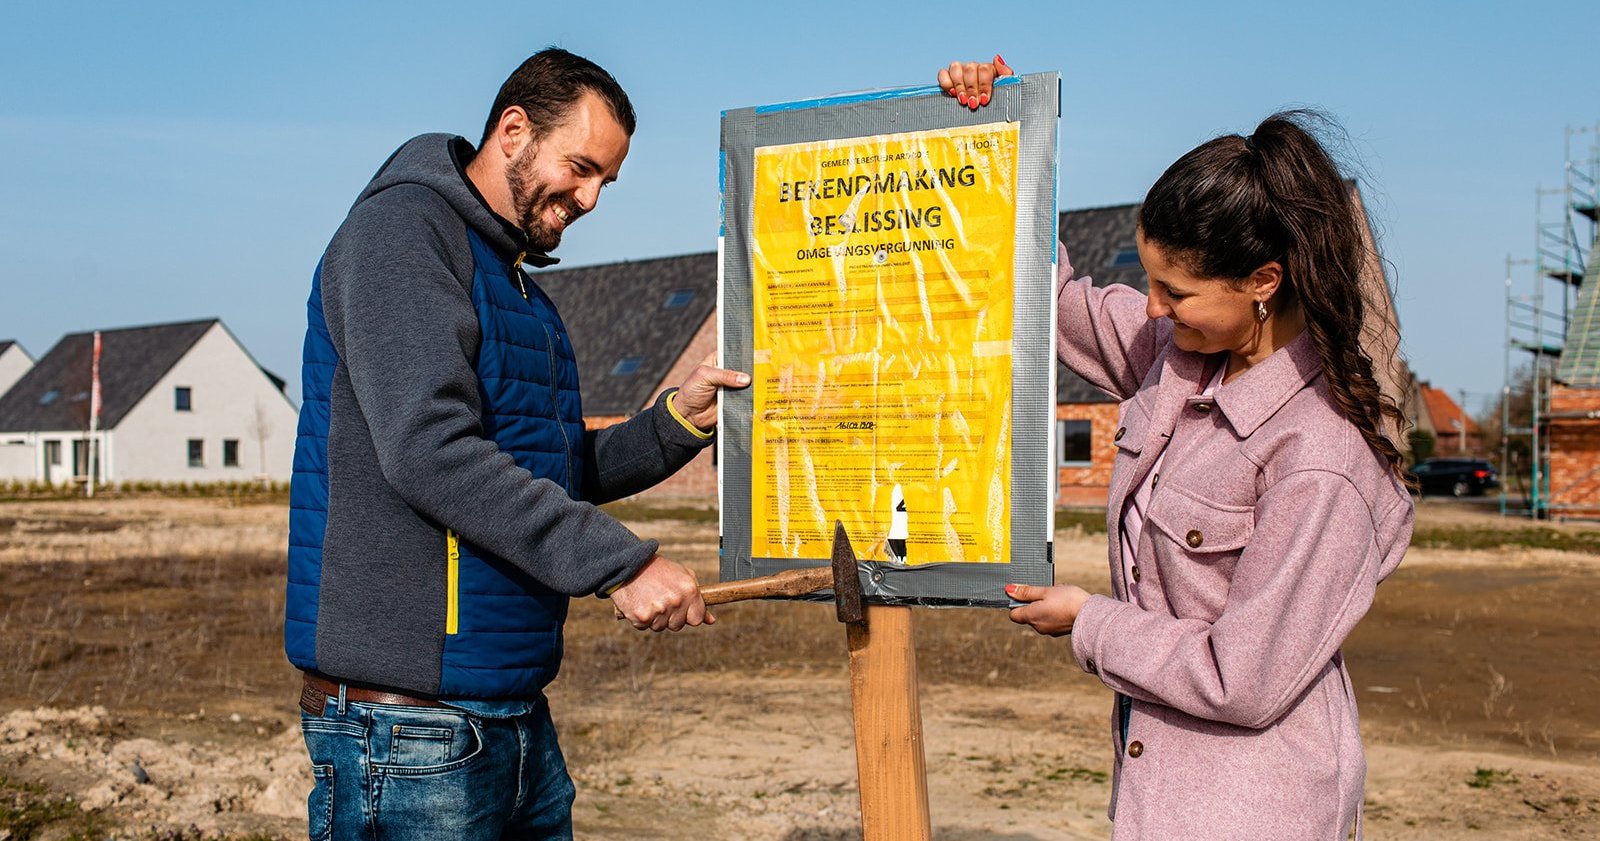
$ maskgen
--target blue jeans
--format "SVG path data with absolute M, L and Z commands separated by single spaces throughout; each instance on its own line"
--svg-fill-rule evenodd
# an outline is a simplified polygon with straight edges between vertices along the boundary
M 311 841 L 324 839 L 490 841 L 494 839 L 572 839 L 570 811 L 575 792 L 545 702 L 528 714 L 509 718 L 487 718 L 456 709 L 411 707 L 347 702 L 330 695 L 321 716 L 302 714 L 302 729 L 312 764 L 315 784 L 307 803 Z

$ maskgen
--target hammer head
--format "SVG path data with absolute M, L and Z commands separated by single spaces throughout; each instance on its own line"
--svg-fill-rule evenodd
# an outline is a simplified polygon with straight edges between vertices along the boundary
M 847 623 L 861 622 L 864 616 L 857 560 L 842 521 L 837 521 L 832 550 L 832 573 L 837 617 L 840 622 Z

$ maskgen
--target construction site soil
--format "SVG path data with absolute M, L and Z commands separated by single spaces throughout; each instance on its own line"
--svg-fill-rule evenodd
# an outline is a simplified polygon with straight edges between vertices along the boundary
M 283 505 L 143 498 L 0 503 L 0 841 L 63 838 L 304 838 L 305 798 L 311 784 L 295 708 L 299 678 L 280 651 L 287 511 Z M 1431 499 L 1418 507 L 1419 540 L 1344 648 L 1361 705 L 1368 758 L 1366 834 L 1381 839 L 1600 838 L 1600 564 L 1594 527 L 1536 525 Z M 761 839 L 837 841 L 860 838 L 844 631 L 825 604 L 767 602 L 722 606 L 715 627 L 643 635 L 613 620 L 609 603 L 585 598 L 573 604 L 564 672 L 548 693 L 579 791 L 574 819 L 579 837 L 599 839 Z M 1109 838 L 1109 691 L 1075 667 L 1063 641 L 1040 638 L 991 610 L 918 610 L 915 629 L 934 837 L 1018 841 Z M 614 513 L 709 581 L 716 577 L 716 513 L 700 507 L 627 505 Z M 1058 532 L 1056 578 L 1106 591 L 1105 537 L 1075 524 Z

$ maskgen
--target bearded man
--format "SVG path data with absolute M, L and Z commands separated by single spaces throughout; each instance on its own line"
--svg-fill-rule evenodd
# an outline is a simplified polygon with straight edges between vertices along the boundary
M 558 672 L 568 597 L 605 593 L 637 629 L 672 630 L 711 622 L 691 571 L 660 556 L 657 543 L 637 537 L 595 505 L 641 491 L 675 472 L 711 442 L 719 387 L 744 387 L 747 375 L 704 365 L 630 421 L 602 431 L 585 431 L 572 344 L 553 304 L 522 266 L 547 267 L 565 229 L 595 208 L 602 188 L 617 178 L 636 122 L 628 97 L 606 70 L 554 47 L 528 58 L 501 87 L 478 150 L 460 136 L 426 134 L 401 145 L 363 191 L 328 247 L 313 278 L 304 351 L 304 391 L 292 482 L 286 651 L 306 676 L 299 706 L 316 784 L 308 802 L 311 838 L 570 838 L 573 791 L 542 690 Z

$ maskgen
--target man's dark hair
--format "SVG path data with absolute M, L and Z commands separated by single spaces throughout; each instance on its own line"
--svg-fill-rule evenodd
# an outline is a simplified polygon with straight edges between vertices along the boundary
M 488 142 L 505 110 L 518 105 L 528 114 L 537 140 L 564 122 L 575 104 L 586 92 L 593 92 L 607 104 L 613 116 L 630 138 L 634 132 L 636 123 L 634 110 L 626 93 L 608 72 L 587 59 L 556 47 L 549 47 L 528 58 L 505 81 L 499 91 L 487 120 L 480 148 Z

